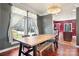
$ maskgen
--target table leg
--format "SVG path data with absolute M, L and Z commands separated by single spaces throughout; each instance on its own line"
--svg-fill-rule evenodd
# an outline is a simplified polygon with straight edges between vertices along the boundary
M 23 43 L 20 43 L 19 52 L 19 56 L 21 56 L 22 44 Z
M 36 53 L 37 47 L 36 46 L 33 46 L 33 56 L 36 56 L 38 54 Z

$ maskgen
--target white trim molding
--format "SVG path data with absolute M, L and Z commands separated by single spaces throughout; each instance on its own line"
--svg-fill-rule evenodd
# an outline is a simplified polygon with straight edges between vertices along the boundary
M 1 50 L 0 49 L 0 53 L 2 53 L 8 51 L 12 49 L 18 48 L 20 46 L 18 45 L 8 48 Z

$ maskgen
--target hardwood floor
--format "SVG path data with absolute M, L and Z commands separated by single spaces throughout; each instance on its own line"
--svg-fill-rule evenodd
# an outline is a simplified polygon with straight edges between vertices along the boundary
M 19 48 L 16 48 L 11 50 L 1 53 L 0 52 L 0 56 L 18 56 Z
M 43 56 L 79 56 L 79 48 L 77 48 L 75 47 L 76 41 L 76 39 L 73 39 L 72 42 L 68 42 L 63 40 L 64 39 L 59 39 L 59 45 L 58 43 L 59 46 L 57 50 L 56 51 L 52 51 L 50 48 L 46 50 L 43 52 Z M 16 49 L 13 49 L 9 51 L 2 53 L 0 53 L 0 56 L 18 56 L 19 48 L 14 48 Z
M 79 54 L 79 48 L 73 47 L 74 46 L 70 46 L 63 44 L 59 44 L 58 50 L 54 51 L 50 50 L 50 48 L 46 50 L 43 52 L 43 56 L 78 56 Z M 18 53 L 19 49 L 17 48 L 14 49 L 0 54 L 0 56 L 18 56 Z
M 73 38 L 71 42 L 65 41 L 62 39 L 64 38 L 60 39 L 59 38 L 59 43 L 62 44 L 70 46 L 76 46 L 76 38 Z

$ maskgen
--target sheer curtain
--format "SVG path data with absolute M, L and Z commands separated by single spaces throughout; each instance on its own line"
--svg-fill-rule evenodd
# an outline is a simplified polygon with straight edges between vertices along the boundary
M 28 31 L 29 29 L 28 34 L 30 35 L 35 34 L 39 34 L 37 23 L 37 15 L 33 13 L 29 12 L 28 13 Z
M 38 26 L 37 26 L 37 15 L 30 12 L 25 11 L 15 7 L 16 7 L 12 6 L 12 12 L 11 12 L 11 20 L 10 20 L 10 26 L 9 26 L 9 30 L 8 30 L 8 37 L 9 37 L 9 41 L 11 44 L 15 44 L 16 42 L 14 42 L 14 40 L 13 40 L 12 30 L 13 30 L 14 26 L 16 27 L 18 22 L 22 20 L 24 20 L 24 23 L 23 24 L 22 23 L 19 23 L 19 27 L 18 28 L 21 28 L 21 26 L 25 26 L 23 28 L 24 29 L 24 35 L 26 35 L 29 34 L 30 35 L 34 33 L 34 34 L 39 34 L 39 31 L 38 31 Z M 29 15 L 27 16 L 27 14 Z M 30 34 L 29 34 L 30 33 Z
M 9 42 L 11 43 L 15 42 L 13 40 L 12 31 L 13 27 L 21 20 L 25 19 L 26 13 L 27 15 L 26 11 L 24 11 L 20 9 L 13 6 L 12 7 L 12 11 L 11 9 L 12 13 L 11 11 L 11 17 L 10 24 L 8 32 Z
M 13 13 L 11 18 L 13 19 L 10 20 L 9 33 L 9 42 L 13 42 L 12 31 L 13 27 L 21 20 L 25 17 L 23 16 L 17 15 L 13 15 Z

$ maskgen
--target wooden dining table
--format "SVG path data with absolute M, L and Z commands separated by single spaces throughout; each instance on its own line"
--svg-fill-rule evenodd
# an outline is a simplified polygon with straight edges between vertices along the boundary
M 36 47 L 37 45 L 47 41 L 52 39 L 55 40 L 55 36 L 51 34 L 44 34 L 42 35 L 33 36 L 27 37 L 23 37 L 20 39 L 15 39 L 19 42 L 20 42 L 19 55 L 20 57 L 21 53 L 22 52 L 20 52 L 22 48 L 22 44 L 25 44 L 27 46 L 28 45 L 32 47 L 33 47 L 33 55 L 36 56 L 36 50 L 37 48 Z

